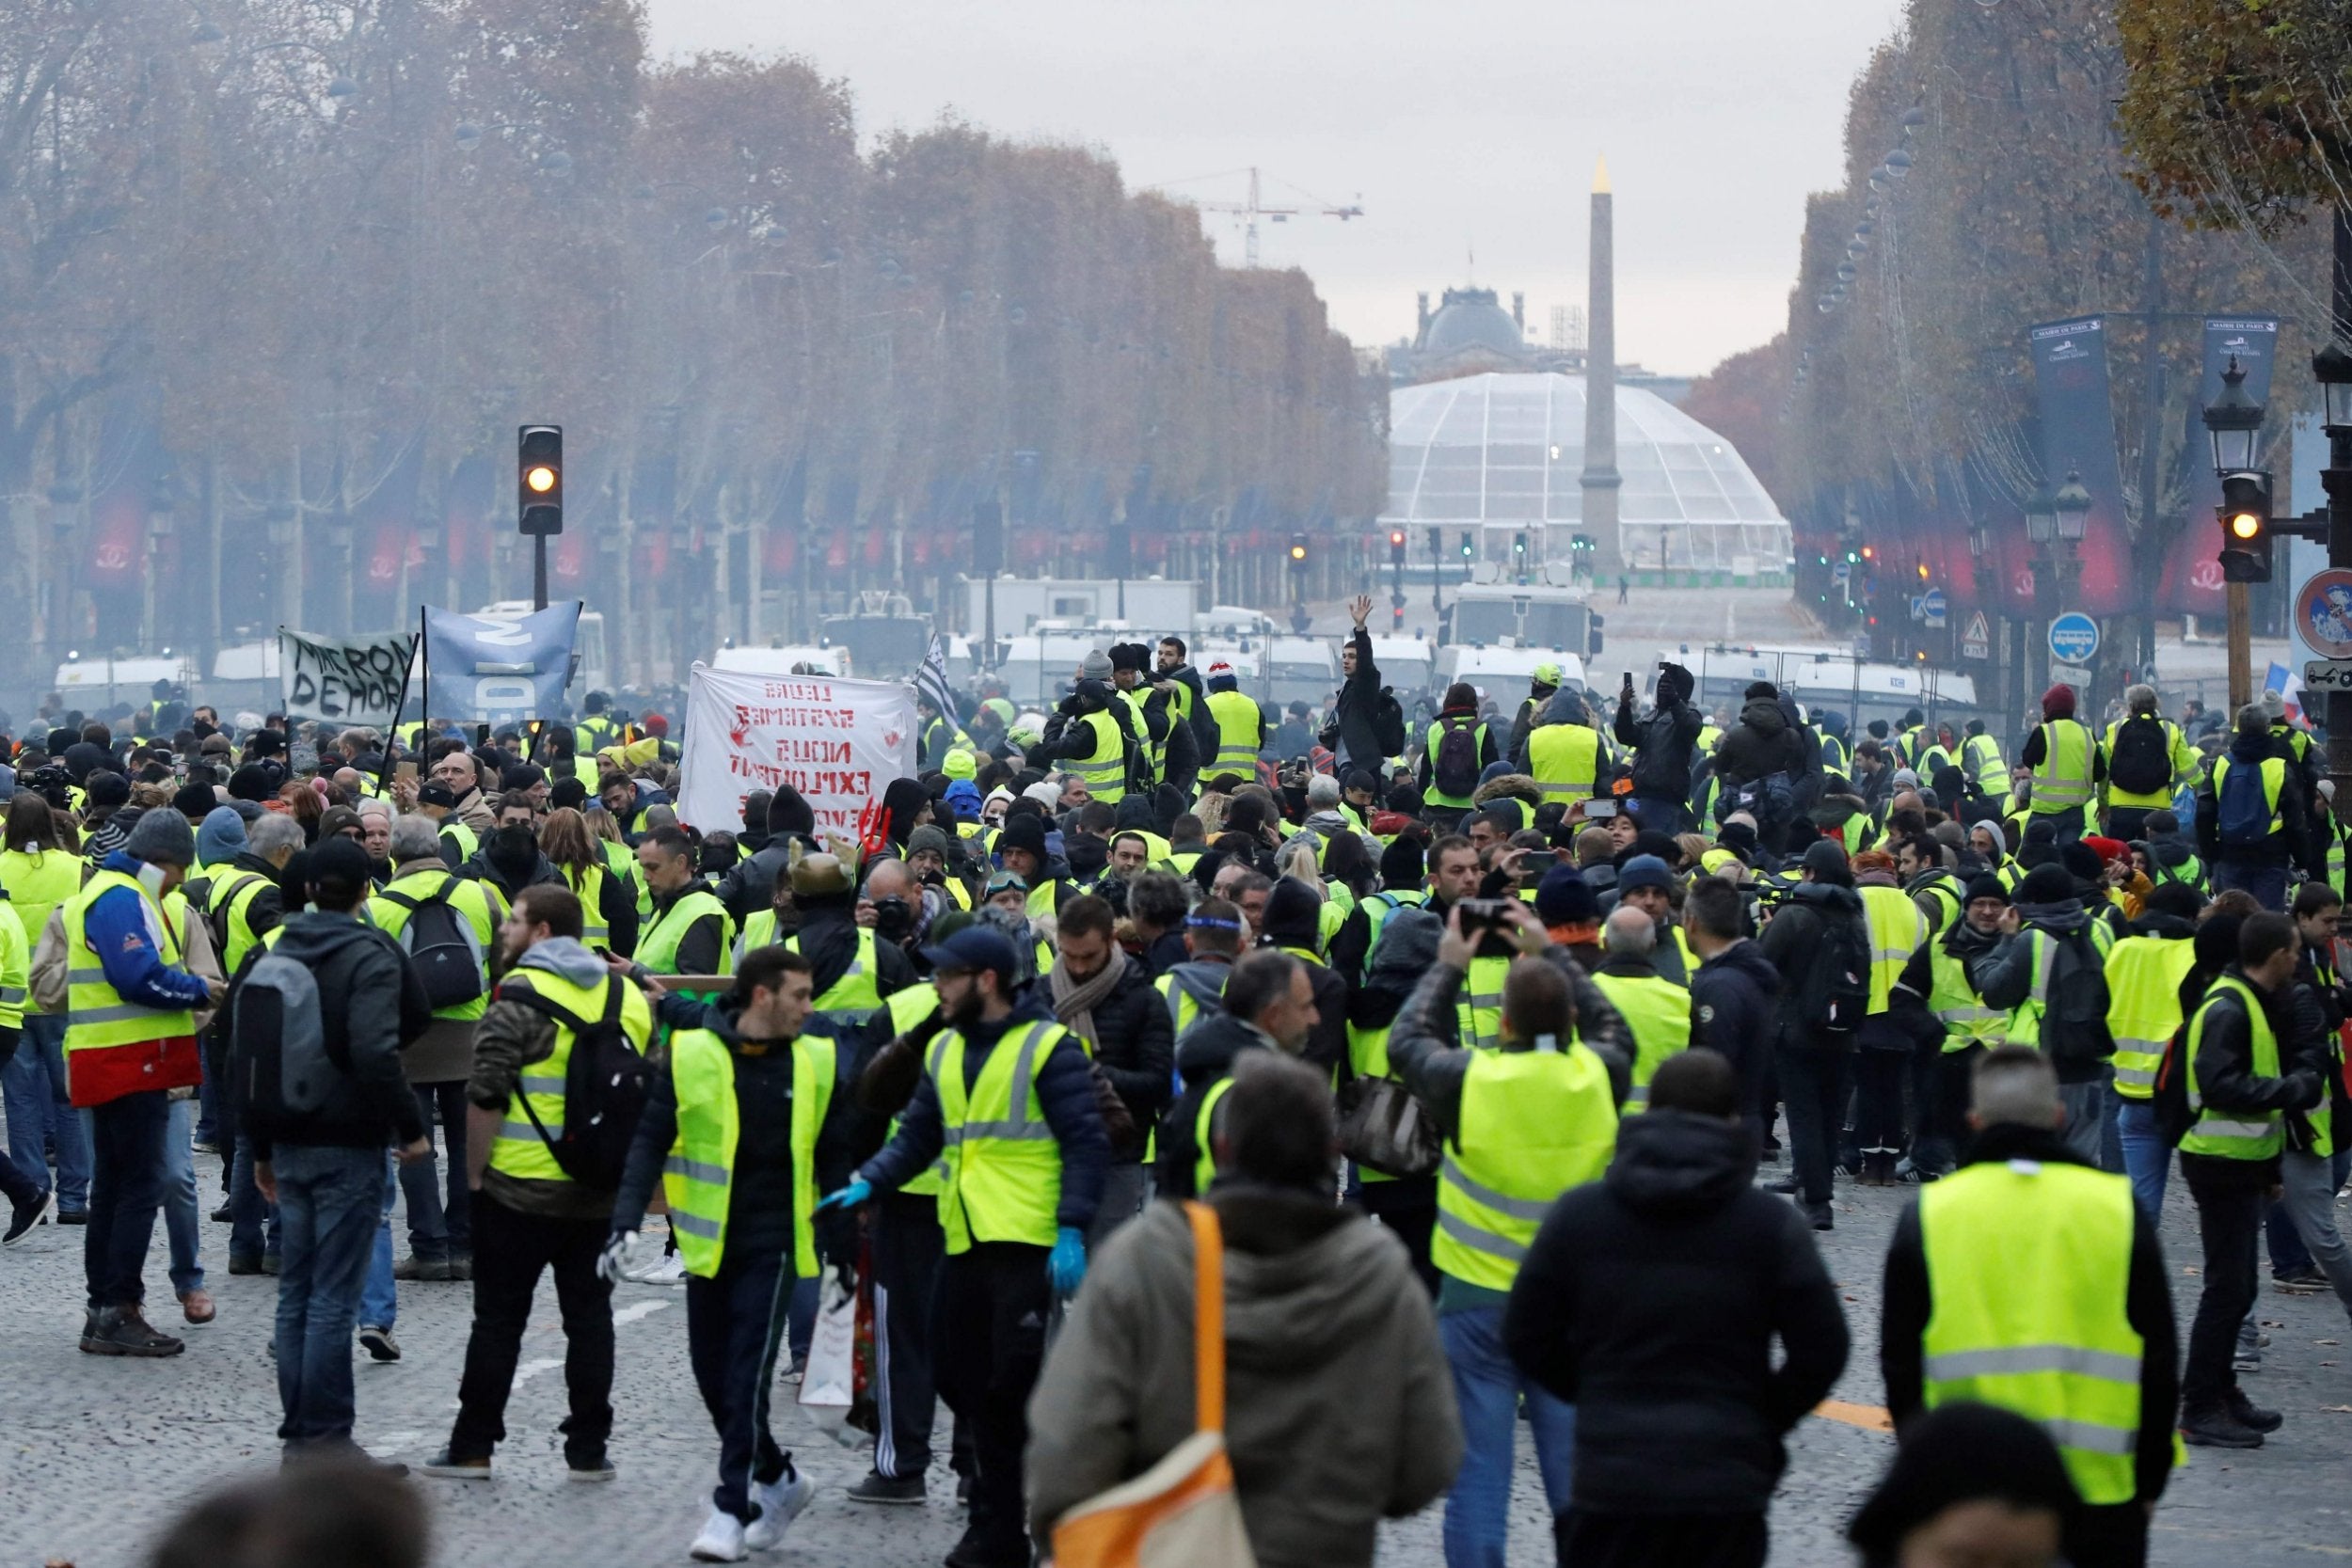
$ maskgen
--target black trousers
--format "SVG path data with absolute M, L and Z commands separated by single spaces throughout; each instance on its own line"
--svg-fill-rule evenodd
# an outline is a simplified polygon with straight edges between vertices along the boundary
M 1769 1542 L 1766 1516 L 1760 1513 L 1708 1514 L 1632 1514 L 1596 1513 L 1571 1508 L 1554 1517 L 1557 1560 L 1562 1568 L 1764 1568 Z
M 1411 1256 L 1415 1272 L 1435 1299 L 1440 1282 L 1430 1253 L 1437 1214 L 1437 1177 L 1431 1176 L 1379 1181 L 1365 1180 L 1360 1184 L 1360 1206 L 1402 1241 Z
M 485 1191 L 474 1194 L 474 1311 L 459 1393 L 460 1407 L 448 1446 L 453 1458 L 486 1457 L 506 1435 L 503 1416 L 539 1276 L 551 1269 L 566 1346 L 564 1370 L 570 1415 L 562 1425 L 567 1455 L 599 1456 L 612 1431 L 614 1345 L 611 1283 L 596 1276 L 596 1261 L 610 1233 L 610 1221 L 555 1219 L 517 1212 Z
M 775 1361 L 787 1323 L 788 1301 L 795 1276 L 791 1260 L 781 1252 L 755 1253 L 725 1252 L 716 1275 L 685 1280 L 690 1360 L 699 1391 L 720 1439 L 719 1479 L 712 1506 L 748 1523 L 758 1516 L 750 1497 L 751 1483 L 771 1484 L 791 1472 L 789 1456 L 777 1446 L 771 1430 L 770 1408 Z
M 2148 1553 L 2149 1517 L 2142 1504 L 2137 1500 L 2116 1505 L 2079 1508 L 2065 1531 L 2063 1556 L 2072 1568 L 2144 1568 Z
M 1922 1046 L 1914 1054 L 1913 1096 L 1916 1117 L 1913 1161 L 1939 1173 L 1953 1168 L 1967 1131 L 1965 1118 L 1971 1093 L 1971 1077 L 1975 1063 L 1986 1053 L 1984 1045 L 1972 1045 L 1957 1051 L 1947 1051 L 1938 1046 Z
M 936 1317 L 933 1361 L 942 1396 L 972 1430 L 975 1462 L 968 1529 L 961 1551 L 975 1568 L 1027 1568 L 1031 1551 L 1025 1520 L 1022 1466 L 1026 1439 L 1025 1406 L 1041 1366 L 1046 1323 L 1052 1308 L 1047 1247 L 1017 1243 L 981 1243 L 945 1259 Z
M 1905 1081 L 1911 1068 L 1911 1052 L 1865 1048 L 1855 1053 L 1854 1065 L 1858 1087 L 1855 1138 L 1863 1153 L 1899 1153 L 1906 1148 L 1904 1104 Z
M 2189 1334 L 2182 1385 L 2184 1418 L 2209 1414 L 2221 1407 L 2236 1383 L 2233 1362 L 2239 1327 L 2258 1297 L 2258 1247 L 2262 1227 L 2264 1194 L 2242 1171 L 2216 1171 L 2193 1157 L 2182 1160 L 2183 1173 L 2197 1209 L 2203 1257 L 2202 1287 Z
M 1800 1186 L 1800 1195 L 1806 1203 L 1828 1203 L 1833 1194 L 1833 1162 L 1843 1121 L 1844 1104 L 1851 1077 L 1850 1052 L 1843 1049 L 1791 1049 L 1783 1045 L 1775 1050 L 1776 1071 L 1788 1128 L 1791 1164 Z
M 923 1476 L 931 1459 L 930 1441 L 937 1402 L 931 1356 L 931 1337 L 944 1243 L 935 1196 L 891 1193 L 878 1200 L 871 1241 L 876 1348 L 881 1361 L 876 1387 L 880 1423 L 873 1467 L 891 1480 Z

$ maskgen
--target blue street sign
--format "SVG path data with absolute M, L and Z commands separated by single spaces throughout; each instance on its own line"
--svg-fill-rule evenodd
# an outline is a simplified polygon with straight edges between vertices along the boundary
M 2097 621 L 2083 612 L 2069 610 L 2057 615 L 2048 626 L 2047 644 L 2053 657 L 2069 664 L 2087 665 L 2094 657 L 2100 644 L 2100 633 Z
M 1922 618 L 1930 628 L 1940 628 L 1946 626 L 1948 608 L 1947 595 L 1941 588 L 1931 588 L 1922 596 Z

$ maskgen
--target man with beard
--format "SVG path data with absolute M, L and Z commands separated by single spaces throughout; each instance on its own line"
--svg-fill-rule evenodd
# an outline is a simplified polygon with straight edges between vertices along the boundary
M 645 968 L 661 974 L 722 975 L 731 974 L 730 916 L 707 883 L 696 875 L 692 844 L 682 830 L 670 825 L 651 831 L 637 847 L 638 864 L 653 901 L 652 913 L 642 927 L 636 958 Z
M 558 1164 L 542 1128 L 562 1128 L 565 1112 L 564 1079 L 578 1035 L 607 1015 L 610 990 L 618 987 L 617 1025 L 641 1053 L 652 1037 L 653 1016 L 643 993 L 582 943 L 582 906 L 567 887 L 541 885 L 525 889 L 499 931 L 497 991 L 475 1029 L 472 1074 L 467 1088 L 466 1158 L 472 1205 L 474 1310 L 456 1416 L 447 1446 L 423 1467 L 424 1475 L 486 1481 L 494 1449 L 506 1436 L 503 1416 L 540 1275 L 552 1271 L 567 1347 L 564 1369 L 570 1413 L 561 1428 L 571 1480 L 608 1481 L 614 1344 L 610 1281 L 599 1276 L 598 1260 L 611 1230 L 613 1196 L 571 1180 Z

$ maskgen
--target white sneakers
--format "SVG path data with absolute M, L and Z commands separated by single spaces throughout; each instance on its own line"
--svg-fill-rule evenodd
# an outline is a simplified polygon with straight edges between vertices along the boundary
M 709 1562 L 741 1562 L 748 1555 L 745 1525 L 732 1514 L 723 1510 L 715 1509 L 690 1548 L 690 1556 L 696 1560 Z
M 662 1286 L 680 1286 L 686 1277 L 686 1268 L 681 1255 L 672 1253 L 640 1268 L 624 1270 L 623 1277 L 641 1284 Z
M 760 1509 L 759 1516 L 742 1530 L 743 1540 L 751 1549 L 764 1551 L 777 1547 L 787 1528 L 812 1499 L 815 1487 L 805 1474 L 792 1467 L 772 1485 L 752 1484 L 752 1497 Z

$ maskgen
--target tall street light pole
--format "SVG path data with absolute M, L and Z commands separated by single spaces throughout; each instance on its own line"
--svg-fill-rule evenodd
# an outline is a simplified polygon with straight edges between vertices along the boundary
M 2081 571 L 2080 546 L 2085 535 L 2088 517 L 2093 503 L 2076 470 L 2071 467 L 2064 482 L 2051 496 L 2054 530 L 2053 571 L 2058 610 L 2063 611 L 2074 602 Z M 2090 711 L 2091 692 L 2087 689 L 2077 694 L 2083 707 Z
M 2330 567 L 2352 567 L 2352 355 L 2341 337 L 2315 355 L 2312 366 L 2323 398 L 2323 430 L 2328 441 L 2328 461 L 2320 477 L 2328 499 L 2328 549 Z M 2339 798 L 2352 800 L 2352 694 L 2328 692 L 2323 713 L 2328 733 L 2328 773 L 2336 782 Z M 2339 334 L 2352 330 L 2352 267 L 2345 267 L 2340 230 L 2336 310 Z M 2339 226 L 2352 221 L 2340 214 Z
M 2047 629 L 2057 613 L 2057 576 L 2052 545 L 2056 520 L 2053 493 L 2045 488 L 2028 499 L 2023 508 L 2033 562 L 2034 619 L 2043 635 L 2039 639 L 2030 639 L 2026 652 L 2031 689 L 2023 694 L 2028 708 L 2050 684 Z
M 2202 420 L 2208 431 L 2216 474 L 2220 477 L 2255 471 L 2259 435 L 2265 410 L 2244 391 L 2245 373 L 2233 356 L 2222 374 L 2223 389 L 2217 401 L 2203 411 Z M 2233 723 L 2236 710 L 2251 700 L 2250 644 L 2250 591 L 2247 581 L 2226 580 L 2229 700 Z

